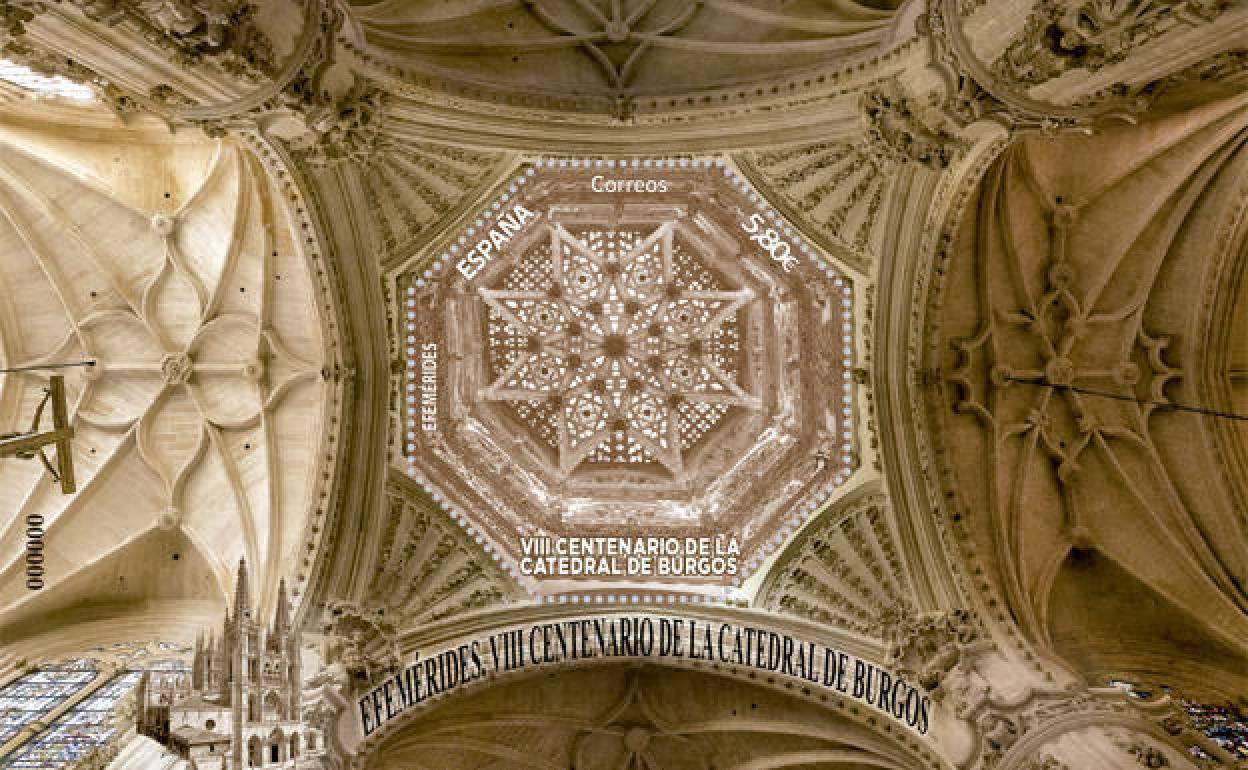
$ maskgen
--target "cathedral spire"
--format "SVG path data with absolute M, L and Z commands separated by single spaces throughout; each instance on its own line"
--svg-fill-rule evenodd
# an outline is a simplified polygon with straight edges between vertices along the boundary
M 204 646 L 204 633 L 201 627 L 197 635 L 195 645 L 191 674 L 192 682 L 192 686 L 197 689 L 202 687 L 206 665 L 206 656 Z
M 281 633 L 289 630 L 290 624 L 286 590 L 284 577 L 279 580 L 279 589 L 273 629 L 275 633 Z
M 244 618 L 250 617 L 251 612 L 248 579 L 245 558 L 240 558 L 236 582 L 234 606 L 234 619 L 237 624 Z

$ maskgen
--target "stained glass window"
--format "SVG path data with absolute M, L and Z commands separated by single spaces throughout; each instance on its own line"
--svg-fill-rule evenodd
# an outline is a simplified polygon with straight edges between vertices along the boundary
M 76 759 L 94 748 L 104 745 L 118 730 L 112 711 L 117 702 L 137 684 L 141 673 L 137 671 L 125 671 L 116 675 L 92 695 L 57 719 L 35 739 L 21 747 L 1 768 L 56 768 Z
M 1202 732 L 1237 759 L 1248 760 L 1248 711 L 1232 704 L 1212 704 L 1188 699 L 1169 686 L 1159 685 L 1156 692 L 1133 683 L 1119 680 L 1111 680 L 1110 684 L 1124 690 L 1136 698 L 1147 699 L 1165 694 L 1169 696 L 1185 710 L 1194 728 Z M 1193 755 L 1199 759 L 1209 759 L 1208 754 L 1197 747 L 1192 748 Z
M 105 744 L 117 734 L 118 728 L 113 712 L 118 702 L 137 685 L 143 668 L 164 672 L 190 672 L 187 664 L 180 660 L 156 660 L 144 664 L 141 659 L 148 654 L 145 649 L 143 655 L 128 655 L 132 669 L 119 672 L 90 696 L 51 723 L 46 730 L 16 750 L 13 755 L 0 763 L 0 770 L 39 768 L 43 770 L 60 767 Z M 59 685 L 66 693 L 52 700 L 47 706 L 27 717 L 5 740 L 11 737 L 24 725 L 48 713 L 72 696 L 95 676 L 93 663 L 89 661 L 76 661 L 68 666 L 46 667 L 0 692 L 0 703 L 7 696 L 10 689 L 33 677 L 45 679 L 51 676 L 87 675 L 71 688 Z M 91 666 L 86 671 L 70 668 L 82 665 Z M 174 651 L 180 648 L 168 647 Z
M 41 667 L 39 670 L 22 677 L 0 690 L 0 745 L 9 741 L 27 725 L 51 712 L 96 678 L 95 663 L 89 660 L 75 660 L 66 663 Z
M 41 96 L 52 96 L 82 102 L 93 101 L 96 95 L 89 86 L 74 82 L 61 76 L 49 76 L 41 74 L 27 67 L 6 59 L 0 59 L 0 79 L 19 86 Z

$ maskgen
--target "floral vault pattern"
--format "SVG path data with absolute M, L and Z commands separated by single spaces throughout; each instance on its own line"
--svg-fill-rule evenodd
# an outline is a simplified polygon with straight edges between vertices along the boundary
M 7 151 L 0 169 L 0 218 L 9 269 L 0 278 L 18 299 L 16 313 L 26 348 L 0 350 L 2 360 L 22 366 L 81 359 L 94 360 L 95 366 L 76 370 L 68 381 L 74 398 L 75 460 L 84 488 L 76 498 L 64 499 L 43 488 L 36 468 L 6 464 L 4 510 L 3 527 L 17 527 L 28 513 L 42 513 L 47 521 L 48 539 L 62 548 L 49 556 L 48 574 L 59 580 L 90 564 L 87 553 L 77 556 L 72 532 L 90 530 L 83 518 L 106 505 L 109 520 L 91 533 L 93 556 L 119 549 L 151 528 L 183 530 L 197 545 L 212 547 L 226 565 L 243 555 L 260 570 L 261 596 L 267 596 L 299 532 L 308 497 L 309 465 L 317 444 L 322 398 L 319 328 L 306 273 L 254 161 L 229 143 L 217 143 L 192 191 L 176 210 L 154 213 L 24 154 Z M 33 372 L 1 383 L 0 402 L 8 412 L 23 413 L 46 373 Z M 12 567 L 17 538 L 5 538 L 2 601 L 20 598 Z

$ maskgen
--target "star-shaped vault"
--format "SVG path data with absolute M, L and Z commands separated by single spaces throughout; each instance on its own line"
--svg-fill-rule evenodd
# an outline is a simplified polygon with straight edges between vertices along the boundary
M 736 315 L 753 296 L 749 288 L 728 290 L 677 246 L 674 223 L 669 220 L 645 235 L 638 229 L 586 230 L 580 238 L 558 223 L 547 224 L 548 242 L 530 250 L 514 269 L 506 289 L 478 288 L 494 320 L 492 347 L 497 374 L 481 394 L 483 399 L 513 403 L 526 422 L 536 427 L 557 453 L 560 473 L 566 476 L 582 463 L 658 463 L 676 478 L 684 474 L 683 452 L 731 407 L 757 408 L 758 400 L 738 384 Z M 512 288 L 534 273 L 545 274 L 538 287 Z

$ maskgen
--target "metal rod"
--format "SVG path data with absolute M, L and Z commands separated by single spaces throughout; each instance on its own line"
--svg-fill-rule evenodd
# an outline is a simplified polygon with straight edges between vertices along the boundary
M 23 459 L 30 459 L 37 455 L 55 481 L 59 483 L 63 494 L 70 494 L 76 491 L 71 443 L 74 436 L 74 429 L 70 421 L 65 397 L 64 376 L 52 374 L 42 400 L 36 410 L 30 433 L 22 434 L 6 434 L 0 438 L 0 457 L 17 457 Z M 38 432 L 44 408 L 50 401 L 52 406 L 53 430 Z M 54 445 L 57 455 L 55 469 L 45 454 L 44 447 Z
M 62 363 L 56 364 L 34 365 L 0 369 L 0 373 L 12 373 L 37 370 L 66 368 L 82 366 L 92 367 L 97 364 L 93 359 L 87 361 Z
M 65 369 L 78 366 L 95 366 L 95 361 L 76 361 L 67 363 L 46 363 L 34 364 L 28 367 L 14 367 L 7 369 L 0 369 L 0 374 L 10 374 L 16 372 L 36 372 L 40 369 Z
M 1166 401 L 1159 401 L 1112 393 L 1074 385 L 1054 385 L 1044 380 L 1013 377 L 1008 377 L 1009 381 L 1025 384 L 1066 389 L 1083 394 L 1168 408 L 1227 419 L 1242 421 L 1248 421 L 1248 415 L 1222 411 L 1199 406 L 1189 405 Z

